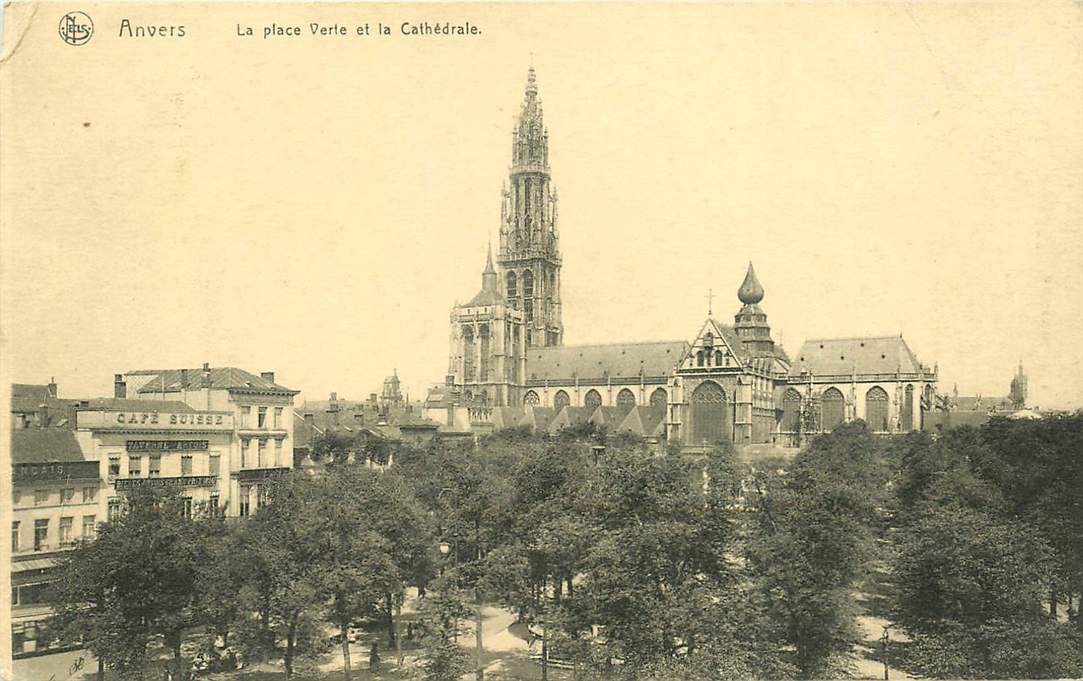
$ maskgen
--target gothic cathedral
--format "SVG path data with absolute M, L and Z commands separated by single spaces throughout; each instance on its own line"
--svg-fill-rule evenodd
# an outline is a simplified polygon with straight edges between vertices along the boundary
M 793 361 L 774 340 L 761 303 L 765 293 L 750 263 L 737 297 L 741 305 L 731 326 L 708 315 L 695 339 L 565 346 L 560 292 L 561 276 L 557 196 L 550 183 L 548 140 L 533 67 L 514 131 L 509 179 L 503 188 L 496 267 L 491 243 L 480 290 L 467 304 L 456 304 L 451 313 L 449 366 L 444 385 L 433 388 L 426 401 L 426 414 L 451 431 L 489 432 L 502 427 L 524 427 L 552 432 L 584 420 L 611 431 L 629 431 L 656 442 L 678 443 L 685 448 L 702 448 L 722 440 L 744 445 L 771 443 L 792 447 L 808 434 L 828 430 L 847 420 L 864 419 L 875 432 L 904 432 L 921 428 L 921 415 L 932 406 L 938 372 L 919 362 L 901 336 L 832 338 L 806 341 Z

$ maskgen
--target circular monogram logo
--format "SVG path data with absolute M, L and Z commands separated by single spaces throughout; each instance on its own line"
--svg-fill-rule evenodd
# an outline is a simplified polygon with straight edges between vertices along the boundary
M 59 34 L 63 41 L 71 45 L 82 45 L 88 42 L 93 34 L 94 28 L 92 20 L 86 13 L 79 11 L 67 12 L 61 19 L 59 26 Z

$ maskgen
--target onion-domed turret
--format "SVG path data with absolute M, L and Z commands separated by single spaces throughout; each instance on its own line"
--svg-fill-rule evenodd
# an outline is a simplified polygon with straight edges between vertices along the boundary
M 765 293 L 755 274 L 752 263 L 750 261 L 746 275 L 738 291 L 738 297 L 741 302 L 746 305 L 754 305 L 759 303 L 763 298 Z

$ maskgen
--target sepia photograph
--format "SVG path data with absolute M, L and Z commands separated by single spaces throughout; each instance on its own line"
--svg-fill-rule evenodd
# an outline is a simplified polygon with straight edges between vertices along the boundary
M 1083 6 L 1078 2 L 386 2 L 9 2 L 0 9 L 0 402 L 0 510 L 12 536 L 0 551 L 0 681 L 711 681 L 807 679 L 1083 679 Z

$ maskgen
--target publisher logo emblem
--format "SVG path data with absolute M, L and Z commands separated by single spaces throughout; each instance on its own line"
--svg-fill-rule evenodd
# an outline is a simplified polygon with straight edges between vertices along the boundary
M 86 13 L 79 11 L 67 12 L 61 19 L 59 26 L 59 34 L 63 41 L 70 45 L 82 45 L 88 42 L 93 34 L 94 28 L 92 20 Z

